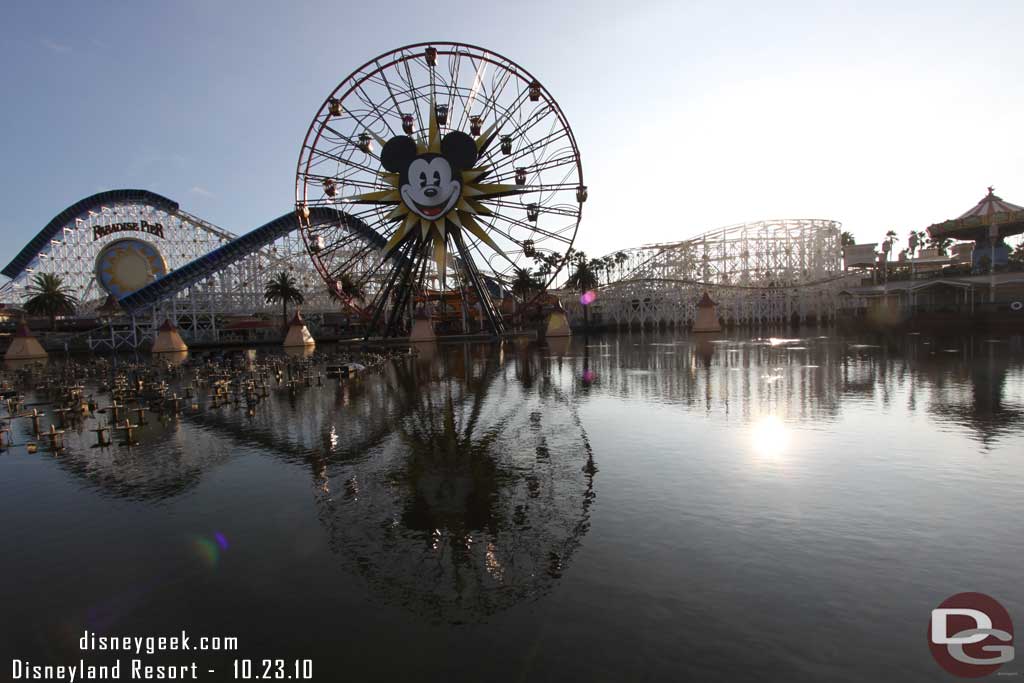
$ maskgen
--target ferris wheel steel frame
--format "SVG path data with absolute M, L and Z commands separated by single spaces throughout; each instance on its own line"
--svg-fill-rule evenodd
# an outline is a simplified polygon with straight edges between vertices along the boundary
M 548 254 L 552 262 L 547 284 L 554 283 L 575 240 L 587 194 L 577 142 L 563 111 L 544 86 L 529 72 L 510 59 L 474 45 L 451 42 L 425 42 L 402 47 L 366 61 L 329 93 L 311 122 L 303 142 L 296 171 L 296 207 L 300 217 L 316 206 L 335 206 L 375 227 L 389 242 L 376 267 L 361 272 L 351 264 L 367 265 L 370 251 L 337 259 L 338 246 L 347 244 L 345 235 L 303 224 L 302 235 L 316 269 L 338 298 L 347 299 L 341 279 L 347 277 L 368 293 L 371 328 L 390 336 L 411 319 L 411 300 L 428 289 L 428 281 L 443 291 L 450 275 L 467 308 L 466 291 L 474 293 L 494 333 L 502 332 L 501 316 L 483 281 L 509 281 L 516 268 L 532 265 L 535 254 Z M 386 146 L 403 135 L 416 141 L 419 156 L 447 156 L 437 141 L 468 130 L 476 142 L 477 159 L 460 174 L 462 201 L 433 220 L 410 206 L 394 168 L 383 169 Z M 550 121 L 550 131 L 533 140 L 530 130 Z M 437 267 L 436 278 L 427 267 L 432 245 Z M 549 226 L 559 217 L 565 220 L 546 230 L 538 225 L 545 220 Z M 502 99 L 512 81 L 511 102 Z M 418 212 L 423 233 L 414 228 Z M 387 257 L 399 254 L 395 264 Z M 487 82 L 487 68 L 494 68 Z

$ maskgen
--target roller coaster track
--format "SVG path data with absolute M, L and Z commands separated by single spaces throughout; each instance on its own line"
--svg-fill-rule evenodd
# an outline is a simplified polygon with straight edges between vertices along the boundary
M 164 300 L 208 278 L 220 270 L 247 257 L 300 227 L 297 215 L 292 211 L 260 227 L 253 230 L 202 256 L 144 287 L 119 299 L 119 303 L 126 311 L 135 312 Z M 336 222 L 344 224 L 350 229 L 359 233 L 363 239 L 381 248 L 387 243 L 382 236 L 358 218 L 328 207 L 315 207 L 310 210 L 310 223 Z
M 713 289 L 724 289 L 757 291 L 795 289 L 815 287 L 851 278 L 847 272 L 833 276 L 805 282 L 752 285 L 731 284 L 708 282 L 696 279 L 678 278 L 637 278 L 618 280 L 598 286 L 599 290 L 613 290 L 620 287 L 629 285 L 672 284 L 688 285 Z

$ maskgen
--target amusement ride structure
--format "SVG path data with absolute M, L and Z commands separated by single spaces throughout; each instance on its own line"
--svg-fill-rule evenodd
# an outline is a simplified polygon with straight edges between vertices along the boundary
M 270 318 L 279 310 L 264 300 L 269 278 L 288 272 L 304 295 L 303 309 L 315 330 L 328 314 L 345 318 L 348 331 L 367 337 L 408 337 L 418 318 L 432 328 L 461 315 L 456 332 L 505 333 L 513 279 L 525 269 L 541 276 L 536 291 L 554 294 L 572 317 L 582 315 L 581 293 L 557 288 L 569 276 L 586 190 L 579 151 L 568 121 L 549 91 L 535 76 L 507 58 L 473 45 L 441 42 L 412 45 L 380 55 L 359 67 L 328 94 L 311 121 L 300 151 L 295 183 L 295 209 L 240 237 L 182 210 L 174 200 L 145 190 L 114 190 L 87 197 L 58 214 L 0 272 L 9 279 L 0 288 L 0 299 L 16 307 L 27 299 L 30 284 L 38 273 L 57 273 L 78 302 L 79 325 L 93 350 L 147 347 L 166 320 L 189 342 L 220 342 L 233 326 Z M 727 227 L 680 242 L 635 247 L 619 253 L 590 303 L 591 322 L 604 325 L 684 325 L 693 322 L 696 304 L 707 289 L 725 323 L 755 323 L 834 316 L 843 286 L 840 223 L 828 220 L 775 220 Z
M 501 297 L 501 283 L 542 257 L 550 264 L 546 285 L 552 285 L 574 242 L 587 191 L 576 141 L 561 108 L 539 80 L 511 60 L 478 47 L 457 43 L 422 43 L 385 53 L 358 68 L 330 93 L 314 117 L 301 148 L 296 181 L 296 205 L 304 239 L 315 266 L 334 295 L 367 314 L 370 332 L 388 336 L 408 334 L 417 301 L 428 307 L 432 299 L 443 308 L 454 297 L 462 310 L 478 309 L 482 328 L 499 335 L 504 327 L 495 299 Z M 382 253 L 353 233 L 346 221 L 310 223 L 312 209 L 330 207 L 371 226 L 387 241 Z
M 308 305 L 322 309 L 330 306 L 328 293 L 317 287 L 318 277 L 305 254 L 294 213 L 289 213 L 240 237 L 186 212 L 173 200 L 148 191 L 127 189 L 99 193 L 75 203 L 53 218 L 0 272 L 10 279 L 0 287 L 0 301 L 23 302 L 35 274 L 56 273 L 78 302 L 77 317 L 95 322 L 96 328 L 88 333 L 91 348 L 136 348 L 152 340 L 159 325 L 169 318 L 189 341 L 218 341 L 225 316 L 246 316 L 277 311 L 264 300 L 265 283 L 278 272 L 288 272 L 307 293 Z M 315 219 L 334 218 L 333 212 L 321 211 Z M 367 240 L 377 236 L 366 232 Z
M 841 225 L 838 221 L 815 219 L 777 219 L 741 224 L 709 231 L 687 240 L 630 248 L 611 256 L 615 264 L 591 304 L 591 322 L 613 326 L 682 325 L 693 323 L 702 293 L 706 290 L 717 305 L 718 316 L 726 323 L 749 324 L 814 319 L 821 320 L 834 317 L 844 288 L 851 281 L 842 264 Z M 572 293 L 564 293 L 563 301 L 570 314 L 579 314 L 582 304 Z

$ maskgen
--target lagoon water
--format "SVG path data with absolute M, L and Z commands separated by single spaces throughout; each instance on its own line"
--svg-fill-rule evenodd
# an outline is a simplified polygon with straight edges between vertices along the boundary
M 13 658 L 44 664 L 102 663 L 106 657 L 77 649 L 83 631 L 125 636 L 188 634 L 238 637 L 239 651 L 141 655 L 147 664 L 198 662 L 201 680 L 232 680 L 233 659 L 270 660 L 312 660 L 314 680 L 944 681 L 925 644 L 930 610 L 955 592 L 980 591 L 993 596 L 1024 624 L 1024 343 L 1020 337 L 842 337 L 825 328 L 761 339 L 735 332 L 708 339 L 637 332 L 539 345 L 446 345 L 351 383 L 275 391 L 252 414 L 230 405 L 143 426 L 134 447 L 91 448 L 93 434 L 69 432 L 62 454 L 26 454 L 30 422 L 15 421 L 15 447 L 0 454 L 0 650 L 6 678 Z M 1022 659 L 1003 670 L 1024 671 Z

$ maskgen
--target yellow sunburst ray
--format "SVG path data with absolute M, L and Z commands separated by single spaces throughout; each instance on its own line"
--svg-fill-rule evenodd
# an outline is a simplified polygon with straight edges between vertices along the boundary
M 434 236 L 433 249 L 434 260 L 437 270 L 438 279 L 443 288 L 445 279 L 447 254 L 446 243 L 445 236 L 439 234 Z
M 461 174 L 464 185 L 469 184 L 474 182 L 486 173 L 489 169 L 482 167 L 478 167 L 470 170 L 462 171 Z
M 475 142 L 478 152 L 482 151 L 497 132 L 497 122 L 490 125 L 480 136 L 476 138 Z
M 399 188 L 400 178 L 400 174 L 396 173 L 385 172 L 381 172 L 379 176 L 383 182 L 395 188 Z
M 417 217 L 410 213 L 405 218 L 403 222 L 395 231 L 383 250 L 385 259 L 414 228 L 417 221 Z
M 457 228 L 462 228 L 463 226 L 459 215 L 459 211 L 453 210 L 448 214 L 447 219 Z
M 401 195 L 397 190 L 389 189 L 390 190 L 375 191 L 353 196 L 351 200 L 353 202 L 382 203 L 401 202 Z
M 382 149 L 386 143 L 386 141 L 374 132 L 367 129 L 364 130 L 372 136 L 379 146 L 380 149 Z
M 464 227 L 484 242 L 500 255 L 505 256 L 503 251 L 491 238 L 487 233 L 482 226 L 480 226 L 472 216 L 468 214 L 462 214 L 461 220 Z
M 469 198 L 460 199 L 459 207 L 466 212 L 484 216 L 490 216 L 494 215 L 492 210 L 480 201 Z M 463 204 L 469 208 L 463 208 Z
M 385 220 L 390 221 L 407 216 L 410 212 L 404 203 L 398 203 L 389 214 L 385 216 Z

